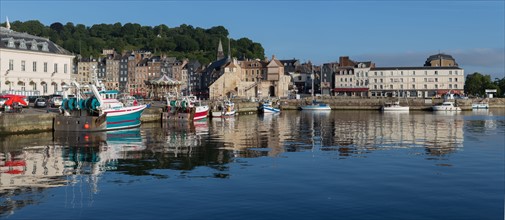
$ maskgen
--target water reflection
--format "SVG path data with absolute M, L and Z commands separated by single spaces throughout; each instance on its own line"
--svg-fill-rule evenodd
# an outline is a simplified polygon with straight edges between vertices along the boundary
M 456 153 L 463 147 L 465 132 L 476 133 L 493 131 L 499 126 L 504 126 L 503 114 L 495 119 L 491 111 L 483 112 L 469 112 L 451 115 L 421 112 L 396 113 L 368 111 L 337 111 L 325 112 L 287 111 L 280 114 L 254 115 L 242 115 L 230 118 L 205 120 L 189 124 L 143 124 L 141 128 L 106 132 L 80 133 L 72 132 L 46 133 L 0 137 L 0 192 L 2 216 L 24 206 L 38 203 L 40 192 L 53 187 L 67 187 L 69 192 L 68 206 L 77 205 L 74 189 L 78 186 L 86 189 L 88 193 L 79 197 L 91 203 L 94 194 L 100 191 L 100 179 L 104 174 L 112 172 L 129 176 L 147 176 L 161 179 L 174 178 L 231 178 L 230 163 L 240 163 L 240 158 L 259 157 L 278 157 L 283 154 L 309 152 L 340 159 L 359 157 L 363 158 L 378 151 L 412 149 L 427 159 L 440 158 L 448 154 Z M 199 167 L 210 168 L 203 171 L 195 171 Z M 117 182 L 109 184 L 121 184 Z

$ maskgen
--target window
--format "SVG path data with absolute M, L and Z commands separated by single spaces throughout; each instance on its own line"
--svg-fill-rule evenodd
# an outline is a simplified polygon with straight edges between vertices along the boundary
M 435 82 L 438 82 L 438 78 L 435 78 Z
M 427 78 L 424 78 L 424 82 L 427 82 Z
M 374 79 L 374 83 L 377 83 L 377 79 Z
M 435 75 L 438 75 L 438 71 L 435 71 Z
M 380 79 L 380 83 L 383 83 L 383 79 Z
M 54 65 L 54 73 L 57 73 L 58 71 L 58 66 L 56 62 Z
M 458 82 L 458 79 L 456 78 L 453 79 L 455 80 L 453 81 Z
M 412 78 L 412 82 L 415 82 L 415 78 Z
M 374 85 L 374 89 L 377 89 L 377 85 Z
M 403 84 L 403 78 L 400 78 L 400 80 Z
M 377 76 L 377 72 L 374 72 L 374 75 Z
M 390 89 L 393 89 L 393 85 L 390 85 Z
M 49 71 L 46 69 L 48 69 L 48 65 L 47 62 L 44 62 L 44 72 L 45 72 Z
M 449 84 L 449 89 L 452 89 L 452 84 Z
M 415 85 L 412 85 L 412 89 L 415 89 Z
M 67 70 L 68 64 L 64 64 L 64 73 L 67 73 Z
M 413 71 L 413 75 L 415 75 L 415 71 Z
M 392 83 L 393 82 L 393 78 L 390 78 L 390 82 Z
M 23 59 L 21 62 L 21 71 L 25 71 L 26 69 L 26 63 Z
M 454 84 L 454 88 L 458 88 L 457 84 Z
M 429 72 L 425 71 L 425 75 L 428 75 L 428 73 Z
M 37 70 L 37 63 L 35 60 L 32 65 L 33 67 L 33 72 L 36 72 Z
M 449 82 L 452 82 L 452 78 L 449 78 Z
M 452 71 L 449 71 L 449 75 L 452 75 Z
M 403 85 L 404 84 L 400 85 L 400 88 L 403 89 Z
M 435 84 L 435 89 L 438 89 L 438 84 Z
M 456 75 L 458 75 L 458 71 L 456 69 L 455 74 Z
M 10 59 L 12 60 L 9 60 L 9 70 L 14 70 L 14 60 Z
M 424 89 L 427 89 L 427 85 L 425 83 L 424 85 Z

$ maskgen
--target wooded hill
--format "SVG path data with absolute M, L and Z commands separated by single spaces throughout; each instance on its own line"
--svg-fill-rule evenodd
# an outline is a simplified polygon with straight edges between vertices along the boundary
M 228 54 L 228 39 L 229 33 L 227 29 L 222 26 L 216 26 L 208 29 L 196 28 L 190 25 L 183 24 L 178 27 L 170 28 L 163 24 L 154 27 L 148 26 L 144 26 L 135 23 L 96 24 L 89 27 L 82 24 L 75 25 L 71 22 L 64 24 L 57 22 L 47 26 L 41 23 L 37 20 L 31 20 L 26 22 L 16 21 L 10 23 L 12 30 L 19 32 L 25 32 L 29 34 L 48 38 L 55 43 L 75 54 L 79 54 L 83 57 L 98 57 L 102 53 L 102 49 L 114 49 L 119 52 L 131 50 L 141 50 L 150 51 L 155 55 L 165 54 L 168 56 L 174 56 L 179 59 L 186 58 L 199 60 L 204 65 L 216 60 L 217 48 L 220 39 L 222 42 L 224 54 Z M 248 58 L 254 59 L 258 58 L 262 59 L 265 57 L 263 48 L 261 44 L 254 42 L 247 38 L 241 38 L 237 40 L 231 39 L 231 52 L 233 57 Z M 1 25 L 5 28 L 5 22 Z

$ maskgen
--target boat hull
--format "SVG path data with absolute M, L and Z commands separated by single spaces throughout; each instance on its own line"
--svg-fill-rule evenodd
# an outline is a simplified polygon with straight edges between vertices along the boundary
M 147 106 L 134 106 L 130 107 L 126 107 L 122 109 L 117 110 L 113 110 L 103 111 L 107 113 L 106 120 L 106 130 L 111 130 L 129 128 L 136 127 L 141 125 L 141 121 L 140 119 L 142 114 L 146 107 Z
M 472 104 L 472 109 L 489 109 L 489 105 L 487 104 Z
M 266 106 L 263 107 L 259 110 L 263 113 L 276 113 L 280 112 L 280 109 L 271 107 L 264 107 Z
M 206 118 L 207 118 L 209 111 L 209 107 L 207 106 L 197 106 L 195 110 L 195 112 L 193 120 L 200 120 Z
M 221 117 L 227 117 L 234 116 L 236 113 L 236 111 L 234 110 L 230 111 L 222 112 L 218 111 L 214 111 L 211 113 L 212 117 L 220 118 Z
M 461 111 L 461 108 L 457 107 L 453 107 L 439 106 L 433 106 L 432 109 L 434 111 Z
M 405 112 L 409 111 L 409 107 L 407 106 L 402 106 L 398 107 L 384 107 L 383 106 L 382 111 L 389 112 L 405 111 Z
M 302 106 L 301 109 L 304 110 L 309 110 L 326 111 L 331 110 L 331 109 L 328 105 L 324 104 L 319 104 L 317 105 L 310 105 Z
M 128 108 L 105 111 L 99 116 L 71 116 L 59 115 L 55 117 L 54 130 L 57 131 L 102 131 L 124 129 L 137 127 L 141 125 L 141 116 L 146 106 L 145 106 L 126 107 Z

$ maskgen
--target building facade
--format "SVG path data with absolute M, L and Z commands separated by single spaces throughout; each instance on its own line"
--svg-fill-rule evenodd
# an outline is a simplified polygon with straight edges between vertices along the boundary
M 73 60 L 75 56 L 66 50 L 52 42 L 46 38 L 35 36 L 24 33 L 15 32 L 9 28 L 0 27 L 0 55 L 0 93 L 17 94 L 31 96 L 57 94 L 61 94 L 63 90 L 63 86 L 70 84 L 73 67 Z

